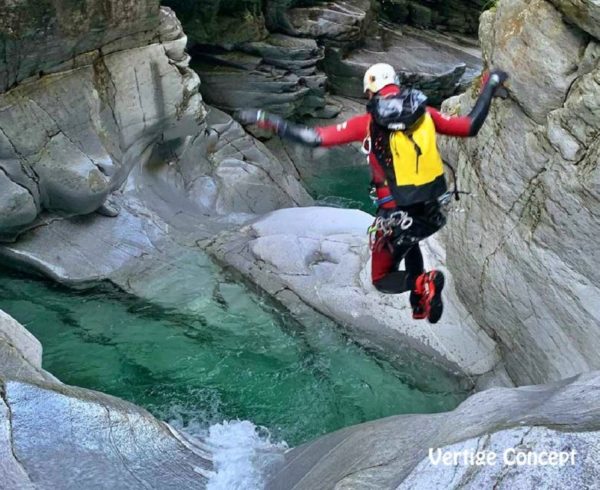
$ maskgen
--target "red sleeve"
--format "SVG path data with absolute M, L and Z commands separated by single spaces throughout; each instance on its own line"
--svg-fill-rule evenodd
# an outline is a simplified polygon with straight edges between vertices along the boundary
M 367 113 L 362 115 L 356 116 L 345 122 L 335 125 L 315 128 L 322 140 L 321 146 L 326 147 L 350 143 L 363 141 L 367 136 L 371 119 L 371 115 Z
M 441 113 L 434 108 L 428 107 L 427 109 L 433 120 L 438 133 L 451 136 L 467 137 L 470 136 L 471 126 L 471 119 L 467 116 L 448 116 Z

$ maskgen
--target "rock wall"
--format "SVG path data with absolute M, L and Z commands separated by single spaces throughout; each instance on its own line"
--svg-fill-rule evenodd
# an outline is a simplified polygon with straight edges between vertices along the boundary
M 156 2 L 111 3 L 89 2 L 83 10 L 60 4 L 37 11 L 25 2 L 15 14 L 3 20 L 13 38 L 5 41 L 7 72 L 17 83 L 0 97 L 0 241 L 10 241 L 29 229 L 34 230 L 68 216 L 89 214 L 97 210 L 112 217 L 119 212 L 112 202 L 123 200 L 110 194 L 125 188 L 148 188 L 141 181 L 147 173 L 170 189 L 173 200 L 188 198 L 188 207 L 195 209 L 200 216 L 266 212 L 279 207 L 310 203 L 310 198 L 299 182 L 299 177 L 293 166 L 280 165 L 266 148 L 251 138 L 226 115 L 203 104 L 199 91 L 200 79 L 189 67 L 189 57 L 185 50 L 187 39 L 174 13 L 168 8 L 159 9 Z M 24 16 L 32 23 L 34 12 L 46 17 L 51 28 L 38 35 L 19 20 Z M 66 32 L 63 23 L 79 14 L 79 22 L 95 29 L 89 38 L 78 32 Z M 37 50 L 29 58 L 21 52 L 27 48 Z M 146 170 L 130 178 L 133 168 Z M 33 70 L 36 75 L 25 78 Z
M 250 106 L 264 108 L 288 117 L 332 118 L 338 114 L 340 107 L 329 99 L 326 89 L 336 94 L 352 97 L 362 97 L 362 80 L 365 69 L 372 63 L 391 62 L 402 75 L 402 82 L 419 87 L 429 95 L 434 105 L 458 91 L 480 71 L 481 63 L 476 43 L 407 29 L 401 29 L 399 25 L 380 21 L 380 6 L 375 0 L 297 1 L 292 0 L 257 2 L 253 0 L 238 2 L 172 0 L 167 3 L 183 16 L 186 31 L 190 37 L 194 61 L 193 65 L 203 80 L 202 92 L 205 100 L 223 110 L 230 112 Z
M 420 1 L 402 0 L 380 0 L 384 12 L 391 19 L 402 24 L 406 23 L 420 28 L 446 30 L 475 35 L 478 31 L 480 13 L 486 8 L 493 4 L 493 0 L 424 0 Z
M 285 464 L 272 476 L 267 488 L 271 490 L 298 490 L 355 488 L 382 489 L 432 489 L 491 488 L 504 489 L 527 488 L 593 488 L 599 479 L 600 449 L 597 442 L 600 431 L 600 407 L 598 396 L 600 385 L 600 373 L 593 372 L 554 384 L 516 388 L 497 388 L 474 395 L 452 412 L 441 414 L 396 416 L 344 429 L 298 447 L 287 453 Z M 508 449 L 530 454 L 534 451 L 576 451 L 574 464 L 560 466 L 510 466 L 503 463 L 503 452 Z M 494 465 L 476 466 L 464 464 L 450 465 L 431 465 L 428 455 L 430 449 L 441 448 L 445 451 L 497 451 L 499 461 Z
M 199 441 L 187 437 L 166 424 L 158 421 L 143 409 L 113 397 L 96 392 L 64 385 L 41 368 L 41 347 L 38 341 L 13 319 L 0 310 L 0 472 L 3 488 L 20 489 L 49 488 L 72 489 L 83 488 L 204 488 L 212 472 L 211 455 Z
M 421 89 L 429 98 L 430 105 L 438 105 L 446 98 L 456 93 L 471 82 L 481 71 L 481 61 L 478 47 L 474 43 L 462 45 L 457 43 L 451 38 L 442 34 L 405 27 L 400 31 L 396 26 L 382 25 L 380 31 L 381 43 L 350 50 L 337 47 L 328 47 L 325 52 L 325 69 L 328 76 L 329 86 L 334 93 L 349 97 L 363 98 L 363 77 L 366 70 L 374 63 L 381 62 L 392 64 L 399 75 L 401 84 Z
M 25 2 L 16 3 L 22 7 L 13 18 L 4 19 L 15 39 L 5 40 L 7 71 L 11 85 L 35 71 L 36 75 L 23 81 L 0 96 L 0 209 L 0 237 L 9 238 L 27 227 L 34 226 L 42 211 L 54 211 L 66 214 L 87 214 L 101 207 L 109 194 L 122 184 L 133 166 L 143 164 L 159 141 L 181 139 L 186 133 L 198 131 L 198 125 L 205 115 L 198 90 L 199 78 L 188 66 L 188 58 L 184 51 L 187 40 L 171 10 L 152 8 L 145 2 L 92 3 L 80 12 L 76 8 L 56 2 L 56 7 L 38 11 Z M 51 26 L 46 37 L 19 24 L 22 18 Z M 94 28 L 94 35 L 87 37 L 80 32 L 67 33 L 62 23 Z M 78 43 L 78 35 L 86 40 Z M 98 8 L 107 16 L 98 15 Z M 37 19 L 32 12 L 41 14 Z
M 459 165 L 462 185 L 476 194 L 464 200 L 466 213 L 454 216 L 447 229 L 448 264 L 456 278 L 459 296 L 477 321 L 500 345 L 509 373 L 519 383 L 545 382 L 600 367 L 600 299 L 597 238 L 600 233 L 600 217 L 597 210 L 600 199 L 600 137 L 600 51 L 598 23 L 600 6 L 594 1 L 500 0 L 495 8 L 483 14 L 480 33 L 485 59 L 489 65 L 503 68 L 511 74 L 508 100 L 496 103 L 478 138 L 471 140 L 447 140 L 444 144 L 446 156 Z M 448 102 L 447 110 L 465 114 L 473 102 L 473 92 Z
M 12 0 L 3 3 L 0 27 L 0 93 L 26 79 L 74 67 L 74 58 L 81 62 L 87 58 L 79 59 L 80 55 L 88 54 L 87 61 L 91 52 L 106 46 L 118 46 L 122 49 L 133 48 L 146 44 L 156 37 L 159 26 L 159 6 L 155 0 L 109 0 L 101 3 L 95 0 L 67 1 Z

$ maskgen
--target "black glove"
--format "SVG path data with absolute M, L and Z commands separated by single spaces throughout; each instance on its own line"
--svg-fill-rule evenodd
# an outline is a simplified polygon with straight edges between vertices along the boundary
M 245 109 L 237 113 L 236 118 L 243 124 L 254 124 L 263 129 L 271 130 L 277 133 L 286 123 L 284 119 L 280 117 L 261 110 L 253 109 Z
M 254 124 L 263 129 L 271 130 L 283 138 L 308 146 L 315 147 L 321 145 L 321 139 L 318 133 L 314 129 L 292 123 L 287 121 L 279 116 L 271 114 L 262 110 L 252 109 L 247 109 L 237 112 L 236 119 L 243 124 Z
M 509 77 L 507 73 L 501 70 L 493 70 L 485 76 L 483 85 L 478 100 L 469 115 L 471 122 L 469 136 L 474 136 L 478 133 L 487 117 L 493 97 L 508 98 L 508 92 L 506 88 L 503 84 Z
M 508 73 L 501 70 L 491 70 L 489 77 L 488 82 L 494 89 L 492 96 L 495 97 L 499 97 L 504 99 L 508 97 L 508 92 L 504 84 L 508 80 L 509 76 Z

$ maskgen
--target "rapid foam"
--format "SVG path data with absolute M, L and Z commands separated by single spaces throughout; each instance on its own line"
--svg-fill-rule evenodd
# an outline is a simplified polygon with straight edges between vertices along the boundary
M 289 448 L 285 442 L 272 442 L 269 432 L 265 428 L 260 428 L 248 421 L 234 420 L 212 425 L 209 429 L 205 442 L 212 451 L 215 472 L 209 480 L 206 490 L 258 490 L 264 488 L 266 471 L 270 467 L 278 462 L 282 462 L 284 452 Z
M 184 410 L 180 406 L 171 408 L 172 412 L 177 414 L 168 422 L 171 426 L 202 441 L 202 447 L 208 450 L 215 469 L 207 475 L 203 472 L 208 477 L 207 490 L 260 490 L 264 488 L 267 471 L 276 464 L 283 462 L 283 454 L 289 448 L 286 442 L 273 442 L 271 435 L 267 429 L 256 425 L 249 421 L 234 420 L 217 423 L 209 426 L 204 417 L 183 417 Z

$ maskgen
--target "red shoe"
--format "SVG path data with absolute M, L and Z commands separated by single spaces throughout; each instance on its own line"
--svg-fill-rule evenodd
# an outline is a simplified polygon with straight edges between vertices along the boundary
M 415 288 L 411 293 L 411 306 L 413 306 L 413 318 L 418 319 L 422 319 L 427 318 L 430 323 L 434 324 L 438 322 L 441 318 L 443 311 L 442 291 L 445 284 L 445 278 L 441 271 L 432 270 L 419 276 L 415 284 Z
M 417 279 L 415 283 L 415 288 L 411 290 L 409 299 L 412 309 L 412 315 L 413 319 L 421 320 L 427 318 L 427 312 L 425 307 L 424 296 L 426 291 L 424 286 L 425 284 L 426 274 L 421 274 Z

